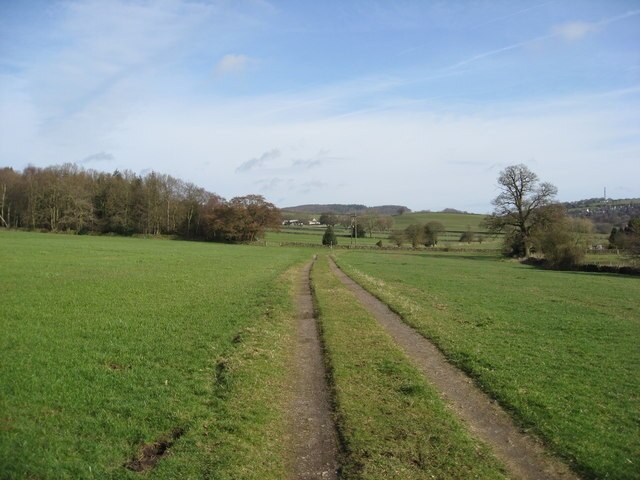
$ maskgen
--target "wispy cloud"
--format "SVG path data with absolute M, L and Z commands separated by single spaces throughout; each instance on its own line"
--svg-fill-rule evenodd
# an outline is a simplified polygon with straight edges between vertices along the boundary
M 107 2 L 90 0 L 74 2 L 66 2 L 56 6 L 59 20 L 56 26 L 56 37 L 62 48 L 44 49 L 48 53 L 31 66 L 28 71 L 35 80 L 34 99 L 51 119 L 58 121 L 84 110 L 104 98 L 113 103 L 115 95 L 121 95 L 125 85 L 139 94 L 144 92 L 142 84 L 148 80 L 147 74 L 170 64 L 180 50 L 182 42 L 190 36 L 193 29 L 213 16 L 216 9 L 210 6 L 173 2 L 157 5 L 119 1 Z
M 221 58 L 214 68 L 214 74 L 218 77 L 243 73 L 246 70 L 253 65 L 257 63 L 256 60 L 248 56 L 240 54 L 227 54 Z
M 309 89 L 302 94 L 288 94 L 274 103 L 278 106 L 270 110 L 266 109 L 250 114 L 255 117 L 266 117 L 283 114 L 294 114 L 294 112 L 311 112 L 331 109 L 336 105 L 347 105 L 355 101 L 378 96 L 378 101 L 374 105 L 336 113 L 332 112 L 334 118 L 374 113 L 399 107 L 409 107 L 436 100 L 437 96 L 426 99 L 414 99 L 398 98 L 395 102 L 387 103 L 379 101 L 387 99 L 383 96 L 406 88 L 450 78 L 469 74 L 473 65 L 489 58 L 536 45 L 543 45 L 553 39 L 576 40 L 594 32 L 603 30 L 609 25 L 639 15 L 640 10 L 631 10 L 621 14 L 608 17 L 592 22 L 575 21 L 552 27 L 544 34 L 475 54 L 439 68 L 433 69 L 422 75 L 414 73 L 406 75 L 399 74 L 393 76 L 387 75 L 371 76 L 337 83 L 317 89 Z M 537 8 L 553 2 L 546 2 L 530 8 Z M 514 13 L 514 15 L 528 11 L 528 8 L 523 11 Z
M 314 159 L 302 160 L 298 159 L 300 160 L 295 160 L 292 164 L 293 167 L 298 167 L 306 169 L 310 169 L 312 168 L 321 166 L 326 161 L 324 160 L 318 159 Z
M 110 162 L 114 161 L 115 157 L 111 153 L 99 152 L 101 153 L 96 153 L 88 156 L 79 161 L 80 164 L 85 164 L 97 162 Z
M 330 151 L 327 149 L 321 149 L 317 154 L 309 158 L 303 159 L 295 159 L 292 163 L 292 167 L 297 168 L 305 169 L 306 170 L 314 168 L 319 167 L 331 161 L 343 159 L 342 157 L 330 156 Z
M 266 191 L 272 191 L 287 185 L 291 186 L 293 179 L 288 179 L 276 177 L 268 179 L 262 179 L 255 182 L 255 183 L 261 190 Z
M 573 21 L 575 22 L 570 22 L 560 25 L 555 26 L 553 29 L 553 34 L 570 41 L 574 41 L 579 40 L 588 35 L 588 34 L 597 30 L 596 24 L 580 21 Z
M 256 168 L 263 167 L 267 164 L 272 160 L 279 158 L 281 155 L 281 151 L 277 148 L 266 152 L 259 156 L 248 160 L 240 164 L 236 169 L 236 173 L 244 173 Z

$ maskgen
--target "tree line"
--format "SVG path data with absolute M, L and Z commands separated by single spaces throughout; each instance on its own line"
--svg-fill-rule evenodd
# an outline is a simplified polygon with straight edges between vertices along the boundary
M 85 233 L 116 234 L 176 235 L 184 238 L 217 241 L 252 241 L 263 235 L 266 228 L 277 228 L 282 223 L 279 209 L 259 195 L 250 195 L 227 200 L 196 185 L 164 174 L 151 172 L 143 176 L 127 170 L 108 173 L 82 169 L 73 163 L 43 168 L 30 166 L 19 172 L 7 167 L 0 169 L 0 226 L 7 228 Z

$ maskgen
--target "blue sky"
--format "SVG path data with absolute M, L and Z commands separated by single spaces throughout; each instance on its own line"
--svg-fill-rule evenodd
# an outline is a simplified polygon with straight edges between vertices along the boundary
M 558 186 L 560 201 L 601 196 L 604 186 L 611 198 L 640 197 L 640 1 L 477 1 L 471 2 L 383 1 L 102 1 L 5 1 L 0 2 L 0 165 L 21 169 L 28 165 L 45 166 L 70 162 L 101 171 L 128 169 L 141 173 L 154 170 L 188 180 L 226 197 L 258 192 L 280 206 L 310 203 L 404 204 L 415 210 L 452 207 L 482 213 L 489 211 L 499 171 L 507 165 L 525 163 L 543 179 Z

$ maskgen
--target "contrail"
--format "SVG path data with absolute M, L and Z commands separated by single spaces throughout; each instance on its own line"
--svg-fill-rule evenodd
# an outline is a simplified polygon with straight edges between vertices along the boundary
M 510 45 L 478 54 L 449 66 L 444 68 L 444 70 L 452 69 L 501 53 L 519 48 L 539 41 L 561 36 L 562 32 L 554 32 L 549 34 L 544 35 Z M 631 17 L 636 16 L 640 14 L 640 9 L 638 10 L 633 10 L 617 16 L 606 18 L 592 24 L 591 25 L 595 27 L 607 25 Z

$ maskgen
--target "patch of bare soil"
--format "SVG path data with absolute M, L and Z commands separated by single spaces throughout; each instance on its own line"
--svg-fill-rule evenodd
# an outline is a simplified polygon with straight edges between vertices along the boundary
M 302 271 L 298 281 L 298 288 L 296 300 L 298 308 L 297 333 L 295 359 L 295 375 L 294 396 L 291 407 L 291 434 L 293 445 L 292 479 L 300 480 L 323 479 L 337 479 L 338 463 L 338 438 L 332 416 L 329 390 L 327 384 L 321 344 L 317 321 L 315 317 L 309 277 L 313 262 L 311 262 Z
M 124 466 L 128 469 L 137 472 L 144 472 L 153 469 L 161 458 L 166 455 L 177 439 L 181 437 L 184 433 L 184 429 L 178 428 L 173 430 L 170 434 L 161 438 L 154 443 L 142 445 L 136 457 L 128 462 Z
M 123 365 L 112 362 L 108 364 L 108 368 L 109 368 L 112 370 L 126 370 L 131 369 L 131 366 L 129 365 Z
M 472 433 L 491 447 L 496 455 L 505 465 L 513 478 L 524 479 L 574 479 L 578 478 L 565 464 L 550 455 L 539 440 L 522 432 L 507 413 L 493 400 L 480 390 L 466 374 L 449 363 L 437 347 L 416 331 L 404 323 L 400 317 L 349 277 L 331 260 L 331 268 L 338 278 L 355 294 L 358 299 L 377 319 L 402 348 L 414 363 L 435 386 L 455 413 L 464 421 Z

